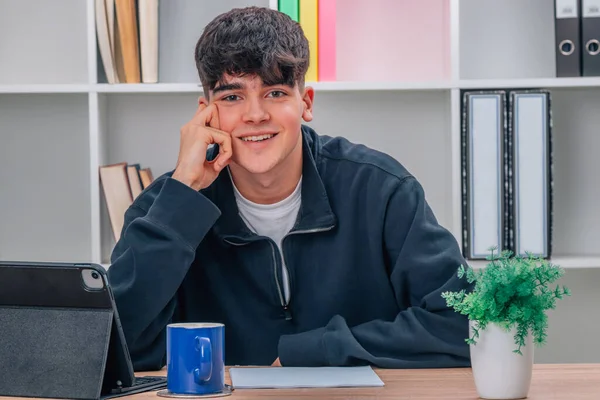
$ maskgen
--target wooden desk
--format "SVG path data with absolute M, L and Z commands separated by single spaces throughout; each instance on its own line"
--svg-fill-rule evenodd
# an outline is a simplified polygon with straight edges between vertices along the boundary
M 229 396 L 217 398 L 226 400 L 269 399 L 301 400 L 312 399 L 334 399 L 425 400 L 441 399 L 446 400 L 478 400 L 470 368 L 459 369 L 397 370 L 374 369 L 385 383 L 385 387 L 369 388 L 282 389 L 237 389 Z M 535 365 L 528 400 L 600 400 L 600 364 L 550 364 L 548 365 Z M 117 398 L 125 400 L 169 400 L 166 398 L 157 396 L 155 391 Z M 138 375 L 165 375 L 165 370 L 155 372 L 142 373 Z M 0 396 L 0 399 L 15 400 L 33 400 L 24 398 L 4 397 Z M 226 375 L 226 382 L 231 384 L 227 370 Z
M 398 400 L 402 399 L 419 400 L 430 399 L 461 400 L 478 399 L 470 368 L 454 369 L 396 370 L 375 369 L 386 386 L 379 388 L 341 388 L 284 390 L 280 389 L 236 389 L 231 396 L 220 398 L 225 399 L 307 399 L 390 399 Z M 600 400 L 600 364 L 550 364 L 546 365 L 535 364 L 531 387 L 528 398 L 532 400 Z M 166 399 L 158 396 L 154 391 L 122 398 L 131 400 L 142 399 Z M 165 374 L 164 370 L 140 375 L 148 375 Z M 228 372 L 225 379 L 230 383 Z

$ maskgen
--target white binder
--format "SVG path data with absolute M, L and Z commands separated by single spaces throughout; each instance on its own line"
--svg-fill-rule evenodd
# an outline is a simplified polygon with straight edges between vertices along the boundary
M 490 248 L 495 247 L 495 254 L 506 249 L 507 237 L 506 225 L 508 217 L 507 210 L 505 167 L 506 93 L 500 90 L 490 91 L 464 92 L 463 97 L 462 165 L 463 191 L 463 253 L 467 259 L 486 259 L 491 253 Z
M 511 185 L 512 191 L 510 241 L 514 254 L 524 256 L 527 252 L 549 259 L 551 252 L 552 201 L 552 167 L 550 93 L 543 90 L 511 91 L 509 103 L 509 133 L 511 137 L 510 161 L 512 173 Z

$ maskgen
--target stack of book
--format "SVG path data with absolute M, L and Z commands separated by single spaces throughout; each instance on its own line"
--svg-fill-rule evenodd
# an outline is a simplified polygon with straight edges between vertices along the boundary
M 158 0 L 95 0 L 95 13 L 98 47 L 108 84 L 121 83 L 156 83 L 158 79 Z
M 462 204 L 463 226 L 463 252 L 466 259 L 486 259 L 493 247 L 500 251 L 508 250 L 517 255 L 531 254 L 546 258 L 550 258 L 552 246 L 552 121 L 550 92 L 542 89 L 463 91 L 461 152 L 462 156 Z
M 310 59 L 310 64 L 305 78 L 307 82 L 326 81 L 336 81 L 336 0 L 278 0 L 278 10 L 286 14 L 292 19 L 300 24 L 309 43 Z
M 135 199 L 152 183 L 154 179 L 150 168 L 141 168 L 139 164 L 129 164 L 124 162 L 99 166 L 99 171 L 100 181 L 115 240 L 118 241 L 124 224 L 124 215 Z

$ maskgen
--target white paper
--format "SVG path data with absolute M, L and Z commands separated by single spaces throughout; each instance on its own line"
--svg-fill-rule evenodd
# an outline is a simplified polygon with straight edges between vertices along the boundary
M 584 18 L 596 17 L 600 17 L 600 0 L 583 0 L 582 4 L 582 8 L 583 10 L 582 14 Z
M 577 0 L 555 0 L 556 16 L 557 19 L 566 18 L 577 18 L 578 16 Z
M 314 388 L 337 387 L 362 387 L 385 386 L 380 378 L 370 366 L 361 366 L 359 367 L 234 367 L 230 368 L 230 375 L 233 387 L 241 389 L 248 388 Z

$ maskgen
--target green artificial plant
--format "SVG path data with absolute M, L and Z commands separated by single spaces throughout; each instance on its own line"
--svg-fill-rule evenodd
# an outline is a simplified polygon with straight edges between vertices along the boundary
M 551 284 L 563 276 L 564 270 L 545 259 L 526 252 L 526 256 L 515 256 L 509 251 L 494 253 L 495 248 L 490 248 L 491 255 L 487 257 L 488 265 L 481 269 L 465 268 L 462 264 L 458 269 L 459 279 L 465 277 L 469 283 L 476 282 L 472 291 L 448 292 L 441 293 L 447 305 L 476 323 L 472 325 L 473 335 L 464 340 L 470 344 L 475 344 L 480 330 L 484 330 L 489 323 L 494 323 L 507 331 L 516 327 L 514 338 L 517 347 L 513 352 L 522 355 L 521 349 L 529 333 L 533 334 L 534 343 L 539 346 L 546 342 L 548 319 L 545 310 L 555 308 L 555 301 L 571 294 L 566 286 L 550 288 Z

